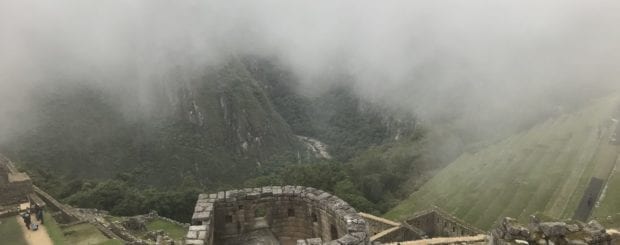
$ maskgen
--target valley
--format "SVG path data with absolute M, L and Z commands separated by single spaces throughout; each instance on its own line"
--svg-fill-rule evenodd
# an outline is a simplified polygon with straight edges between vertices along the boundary
M 0 244 L 17 245 L 363 245 L 398 244 L 473 245 L 609 245 L 620 242 L 620 30 L 620 1 L 538 0 L 500 1 L 423 1 L 154 0 L 74 1 L 0 0 Z

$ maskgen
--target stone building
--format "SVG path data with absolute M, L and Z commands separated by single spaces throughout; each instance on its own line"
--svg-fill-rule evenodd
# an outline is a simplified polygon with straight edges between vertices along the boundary
M 29 196 L 33 195 L 34 192 L 32 182 L 28 175 L 18 171 L 10 161 L 10 160 L 0 154 L 0 206 L 9 206 L 29 201 Z
M 414 214 L 404 222 L 423 231 L 424 236 L 431 238 L 438 237 L 449 237 L 472 236 L 480 234 L 485 234 L 486 232 L 475 227 L 453 216 L 437 207 L 432 207 L 431 209 L 425 210 Z
M 407 241 L 418 240 L 422 239 L 427 238 L 424 232 L 416 227 L 411 226 L 406 223 L 401 223 L 393 221 L 387 219 L 364 213 L 358 213 L 368 222 L 369 231 L 371 235 L 370 242 L 377 243 L 377 242 L 382 243 L 398 242 Z
M 373 244 L 398 244 L 402 245 L 411 244 L 488 244 L 489 238 L 485 232 L 443 211 L 437 207 L 433 207 L 430 209 L 416 213 L 409 218 L 401 222 L 397 222 L 374 216 L 369 214 L 359 213 L 367 222 L 369 226 L 369 231 L 371 235 L 370 240 Z
M 326 192 L 314 188 L 297 186 L 268 186 L 268 187 L 234 190 L 207 195 L 202 193 L 198 199 L 190 228 L 186 237 L 186 244 L 286 244 L 334 244 L 342 245 L 369 244 L 369 235 L 367 223 L 351 206 L 337 197 Z
M 355 209 L 339 198 L 326 192 L 314 188 L 297 186 L 268 186 L 268 187 L 233 190 L 211 194 L 201 194 L 197 201 L 192 219 L 192 223 L 186 236 L 185 243 L 189 245 L 213 245 L 253 244 L 312 245 L 326 244 L 339 245 L 384 244 L 408 242 L 412 244 L 484 244 L 488 237 L 481 231 L 437 209 L 433 209 L 417 214 L 404 222 L 396 222 L 364 213 L 357 213 Z

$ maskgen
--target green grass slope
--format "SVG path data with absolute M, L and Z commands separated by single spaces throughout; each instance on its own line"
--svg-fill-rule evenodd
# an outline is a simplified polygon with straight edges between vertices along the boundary
M 184 238 L 187 232 L 187 228 L 184 227 L 166 220 L 158 218 L 147 223 L 146 226 L 148 231 L 153 231 L 162 230 L 168 234 L 172 239 L 180 241 Z
M 574 213 L 591 178 L 596 177 L 607 180 L 615 164 L 618 153 L 618 146 L 609 144 L 609 136 L 615 129 L 615 124 L 611 121 L 612 116 L 617 115 L 618 97 L 610 97 L 594 101 L 588 106 L 574 112 L 555 117 L 528 130 L 512 136 L 472 154 L 465 153 L 441 171 L 407 199 L 385 215 L 390 218 L 401 219 L 430 206 L 435 205 L 482 229 L 488 229 L 500 218 L 506 216 L 515 217 L 524 222 L 530 214 L 540 213 L 553 218 L 571 218 Z M 606 190 L 607 200 L 601 208 L 610 206 L 617 202 L 620 196 L 608 193 L 618 193 L 617 186 L 609 185 Z M 606 212 L 595 210 L 598 215 L 603 215 L 614 208 L 607 208 Z
M 620 177 L 618 172 L 620 163 L 620 155 L 616 161 L 616 166 L 613 170 L 608 179 L 606 188 L 603 191 L 603 193 L 596 208 L 594 209 L 593 216 L 602 221 L 605 226 L 611 228 L 620 228 L 620 191 L 616 188 L 620 187 Z
M 10 216 L 12 217 L 8 217 L 0 219 L 0 244 L 1 244 L 27 245 L 19 223 L 17 222 L 16 217 Z

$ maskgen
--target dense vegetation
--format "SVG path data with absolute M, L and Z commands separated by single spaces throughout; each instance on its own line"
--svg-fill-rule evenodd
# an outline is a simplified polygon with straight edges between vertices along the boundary
M 287 165 L 272 173 L 268 173 L 245 182 L 243 186 L 286 185 L 296 185 L 311 186 L 334 193 L 361 211 L 379 214 L 384 213 L 404 198 L 415 188 L 417 183 L 410 181 L 423 177 L 422 173 L 431 170 L 434 165 L 420 153 L 421 146 L 417 139 L 412 137 L 405 141 L 370 148 L 359 156 L 346 163 L 342 163 L 335 161 L 325 161 L 309 164 L 295 164 Z
M 404 141 L 370 148 L 359 156 L 346 163 L 324 160 L 302 164 L 292 163 L 269 169 L 265 168 L 254 177 L 234 186 L 219 186 L 212 188 L 201 188 L 192 176 L 188 176 L 164 191 L 160 188 L 146 187 L 140 183 L 141 178 L 133 173 L 120 173 L 111 179 L 90 181 L 82 179 L 69 180 L 43 171 L 29 171 L 36 182 L 57 197 L 75 206 L 108 210 L 115 215 L 133 215 L 155 210 L 161 215 L 182 221 L 187 221 L 191 215 L 198 193 L 242 187 L 252 187 L 268 185 L 299 185 L 316 187 L 334 193 L 362 211 L 379 214 L 386 211 L 408 195 L 415 183 L 409 183 L 412 176 L 423 177 L 422 173 L 433 168 L 417 149 L 422 147 L 418 139 L 412 137 Z
M 30 173 L 36 183 L 58 198 L 78 207 L 106 209 L 117 215 L 130 215 L 156 210 L 159 214 L 182 221 L 188 221 L 198 193 L 261 185 L 301 185 L 317 187 L 334 193 L 361 210 L 376 213 L 383 213 L 407 195 L 417 183 L 411 181 L 413 176 L 418 177 L 433 166 L 424 152 L 423 134 L 413 117 L 386 110 L 379 105 L 363 102 L 347 85 L 335 86 L 313 96 L 297 93 L 294 76 L 269 61 L 253 58 L 234 62 L 217 69 L 209 70 L 205 76 L 167 92 L 174 97 L 156 105 L 158 113 L 143 115 L 128 114 L 127 109 L 119 105 L 120 99 L 104 89 L 74 84 L 52 89 L 42 88 L 34 107 L 38 124 L 2 146 L 1 151 L 8 155 Z M 327 144 L 333 159 L 321 159 L 296 140 L 295 134 L 315 138 Z

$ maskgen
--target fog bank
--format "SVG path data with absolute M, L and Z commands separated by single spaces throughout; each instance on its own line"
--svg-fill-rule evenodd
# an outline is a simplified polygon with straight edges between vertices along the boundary
M 25 109 L 31 100 L 31 91 L 42 86 L 66 82 L 91 84 L 115 91 L 133 91 L 124 103 L 150 104 L 149 87 L 155 84 L 184 82 L 199 77 L 206 67 L 223 63 L 231 56 L 258 55 L 275 57 L 281 65 L 291 69 L 302 82 L 301 91 L 316 91 L 338 82 L 353 83 L 358 92 L 366 98 L 413 111 L 425 120 L 450 119 L 483 131 L 491 127 L 517 127 L 522 121 L 589 97 L 617 89 L 620 75 L 620 29 L 616 27 L 620 20 L 620 2 L 611 0 L 595 1 L 560 0 L 556 1 L 375 1 L 194 1 L 134 0 L 130 1 L 22 0 L 2 0 L 0 7 L 0 135 L 21 125 L 12 119 L 12 115 Z M 337 81 L 322 79 L 325 73 L 351 74 L 352 81 Z

